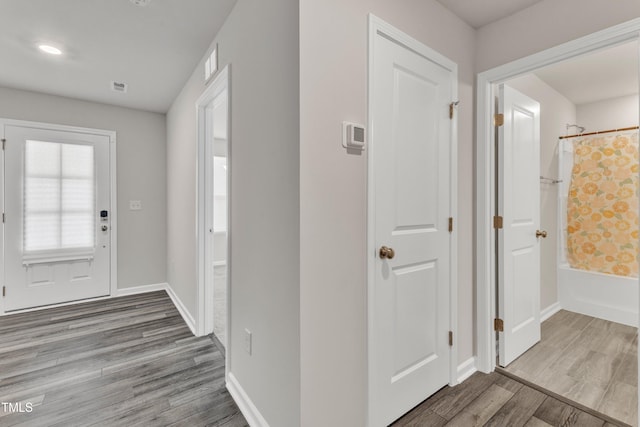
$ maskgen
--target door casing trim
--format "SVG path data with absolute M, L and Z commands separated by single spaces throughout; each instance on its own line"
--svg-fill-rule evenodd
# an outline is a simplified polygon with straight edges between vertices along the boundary
M 495 165 L 495 152 L 493 143 L 495 136 L 492 118 L 494 112 L 493 97 L 493 86 L 519 76 L 530 73 L 540 68 L 618 44 L 640 39 L 640 17 L 632 20 L 597 32 L 485 71 L 478 74 L 477 85 L 476 204 L 476 245 L 475 249 L 476 267 L 476 319 L 477 369 L 488 374 L 496 368 L 496 338 L 493 329 L 493 321 L 496 311 L 496 285 L 495 256 L 496 245 L 492 224 L 495 202 L 495 178 L 493 173 Z
M 375 373 L 371 362 L 374 350 L 373 341 L 373 316 L 376 254 L 375 239 L 375 197 L 374 178 L 372 133 L 370 132 L 366 147 L 367 155 L 367 306 L 367 426 L 373 426 L 375 422 L 373 418 L 373 407 L 376 403 L 373 399 L 372 386 Z M 458 67 L 456 63 L 374 15 L 369 13 L 368 30 L 368 99 L 367 128 L 372 131 L 373 90 L 372 69 L 373 71 L 375 45 L 378 34 L 401 44 L 436 63 L 452 73 L 451 102 L 458 100 Z M 453 332 L 454 344 L 449 351 L 449 385 L 454 385 L 458 383 L 457 326 L 457 226 L 454 226 L 451 236 L 450 255 L 449 310 L 449 330 Z M 457 111 L 451 120 L 450 169 L 450 215 L 457 224 L 457 184 L 458 176 L 457 164 L 458 154 Z
M 109 137 L 109 163 L 111 228 L 110 239 L 110 293 L 109 297 L 99 297 L 95 299 L 107 298 L 117 296 L 117 202 L 116 131 L 65 125 L 29 121 L 0 118 L 0 135 L 3 140 L 5 137 L 5 126 L 10 125 L 39 129 L 90 134 Z M 5 153 L 2 149 L 0 156 L 0 211 L 5 212 L 4 199 L 4 175 Z M 4 223 L 0 228 L 0 272 L 4 272 Z M 4 307 L 5 307 L 4 298 L 0 296 L 0 315 L 11 314 L 5 312 Z M 4 286 L 4 275 L 0 275 L 0 287 Z
M 228 382 L 228 376 L 231 371 L 231 339 L 230 335 L 231 327 L 231 282 L 232 278 L 231 235 L 232 219 L 231 210 L 232 152 L 231 105 L 231 65 L 228 64 L 213 78 L 206 89 L 195 103 L 196 113 L 196 132 L 197 138 L 196 145 L 196 223 L 197 299 L 196 332 L 198 336 L 205 335 L 213 331 L 207 331 L 207 324 L 212 325 L 214 320 L 206 318 L 213 315 L 213 293 L 212 289 L 207 290 L 205 274 L 207 238 L 208 234 L 206 228 L 206 136 L 206 108 L 212 102 L 225 90 L 227 91 L 227 104 L 228 108 L 227 121 L 227 296 L 226 300 L 227 308 L 226 327 L 225 376 Z

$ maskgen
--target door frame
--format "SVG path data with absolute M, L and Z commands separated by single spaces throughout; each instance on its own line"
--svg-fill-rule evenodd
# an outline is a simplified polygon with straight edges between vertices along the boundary
M 378 402 L 373 401 L 372 385 L 375 383 L 374 379 L 375 373 L 372 366 L 372 357 L 374 353 L 373 318 L 376 255 L 375 226 L 375 197 L 373 152 L 375 135 L 370 131 L 366 149 L 367 156 L 367 318 L 367 425 L 372 425 L 372 409 Z M 454 101 L 458 96 L 458 81 L 457 64 L 439 53 L 374 15 L 369 13 L 368 30 L 368 98 L 367 125 L 369 130 L 373 129 L 372 112 L 374 104 L 372 71 L 374 66 L 374 55 L 378 34 L 405 46 L 451 72 L 452 76 L 451 96 Z M 451 236 L 450 255 L 449 308 L 449 330 L 453 332 L 454 344 L 449 349 L 449 385 L 458 384 L 457 345 L 457 262 L 457 226 L 454 226 Z M 457 180 L 458 140 L 457 123 L 457 111 L 451 120 L 450 147 L 450 215 L 457 223 Z
M 86 299 L 78 301 L 67 302 L 32 308 L 11 311 L 11 313 L 5 313 L 5 307 L 4 298 L 0 297 L 0 316 L 5 315 L 39 310 L 109 298 L 117 296 L 117 201 L 116 132 L 114 131 L 57 124 L 0 118 L 0 139 L 5 139 L 5 126 L 10 125 L 38 129 L 97 135 L 109 137 L 109 157 L 110 213 L 111 219 L 110 224 L 111 228 L 110 239 L 110 292 L 109 296 Z M 0 160 L 0 211 L 5 212 L 4 183 L 4 177 L 5 151 L 1 149 Z M 0 271 L 4 271 L 4 223 L 0 228 Z M 4 286 L 4 275 L 0 275 L 0 287 Z
M 231 227 L 232 220 L 231 213 L 231 102 L 230 65 L 226 65 L 214 78 L 196 102 L 197 149 L 196 154 L 196 204 L 197 284 L 197 303 L 196 332 L 199 337 L 212 332 L 208 325 L 213 325 L 213 291 L 212 286 L 207 286 L 206 264 L 209 235 L 206 226 L 207 203 L 206 194 L 206 188 L 207 168 L 212 166 L 206 155 L 206 109 L 223 91 L 227 90 L 227 105 L 228 109 L 227 120 L 227 249 L 227 298 L 226 302 L 227 306 L 226 331 L 227 341 L 225 350 L 226 358 L 226 373 L 230 372 L 230 366 L 231 340 L 229 334 L 231 327 Z
M 475 249 L 477 290 L 476 315 L 477 360 L 476 367 L 480 372 L 490 373 L 496 368 L 496 338 L 493 326 L 496 310 L 496 248 L 495 235 L 492 222 L 496 197 L 495 190 L 495 152 L 494 145 L 495 131 L 492 118 L 495 109 L 493 89 L 495 85 L 516 77 L 536 71 L 537 69 L 622 43 L 640 39 L 640 17 L 629 21 L 565 43 L 477 74 L 477 139 L 476 162 L 476 245 Z

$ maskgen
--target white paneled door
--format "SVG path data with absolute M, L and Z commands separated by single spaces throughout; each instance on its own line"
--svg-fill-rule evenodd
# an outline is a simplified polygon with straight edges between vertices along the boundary
M 5 311 L 36 307 L 102 296 L 110 295 L 110 212 L 109 136 L 8 124 L 4 128 L 5 147 L 4 158 L 4 202 L 5 212 L 4 235 L 4 261 Z
M 375 258 L 373 283 L 370 300 L 370 426 L 387 426 L 450 381 L 450 295 L 452 235 L 449 230 L 451 203 L 452 124 L 449 107 L 453 96 L 455 73 L 413 48 L 377 33 L 372 52 L 371 156 L 373 212 L 375 250 L 369 255 Z
M 541 336 L 540 315 L 540 238 L 537 234 L 540 223 L 540 106 L 538 102 L 505 85 L 500 85 L 499 90 L 499 108 L 504 118 L 502 126 L 498 127 L 499 146 L 498 151 L 498 210 L 503 218 L 503 228 L 498 230 L 499 267 L 498 272 L 498 313 L 503 322 L 503 331 L 499 333 L 499 365 L 506 366 L 539 341 Z

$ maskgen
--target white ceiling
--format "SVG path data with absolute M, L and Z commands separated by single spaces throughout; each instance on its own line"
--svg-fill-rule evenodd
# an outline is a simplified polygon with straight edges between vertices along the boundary
M 444 6 L 466 22 L 471 26 L 476 29 L 527 8 L 543 0 L 437 0 Z
M 638 61 L 639 45 L 635 41 L 621 45 L 547 67 L 535 72 L 537 76 L 563 95 L 576 105 L 629 95 L 638 94 L 639 65 Z
M 2 55 L 0 71 L 0 86 L 22 89 L 158 112 L 166 112 L 201 58 L 233 7 L 237 0 L 153 0 L 145 7 L 139 7 L 126 0 L 0 0 L 0 14 L 2 18 L 0 29 L 0 51 Z M 41 53 L 36 47 L 41 42 L 61 47 L 65 54 L 56 57 Z M 128 93 L 124 94 L 112 92 L 109 85 L 112 80 L 128 83 Z

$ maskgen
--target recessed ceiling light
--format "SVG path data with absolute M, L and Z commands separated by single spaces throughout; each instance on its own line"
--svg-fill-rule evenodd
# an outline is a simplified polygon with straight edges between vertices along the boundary
M 44 44 L 38 46 L 40 50 L 49 54 L 56 55 L 61 55 L 62 53 L 63 52 L 59 49 L 55 47 L 48 45 L 44 45 Z

